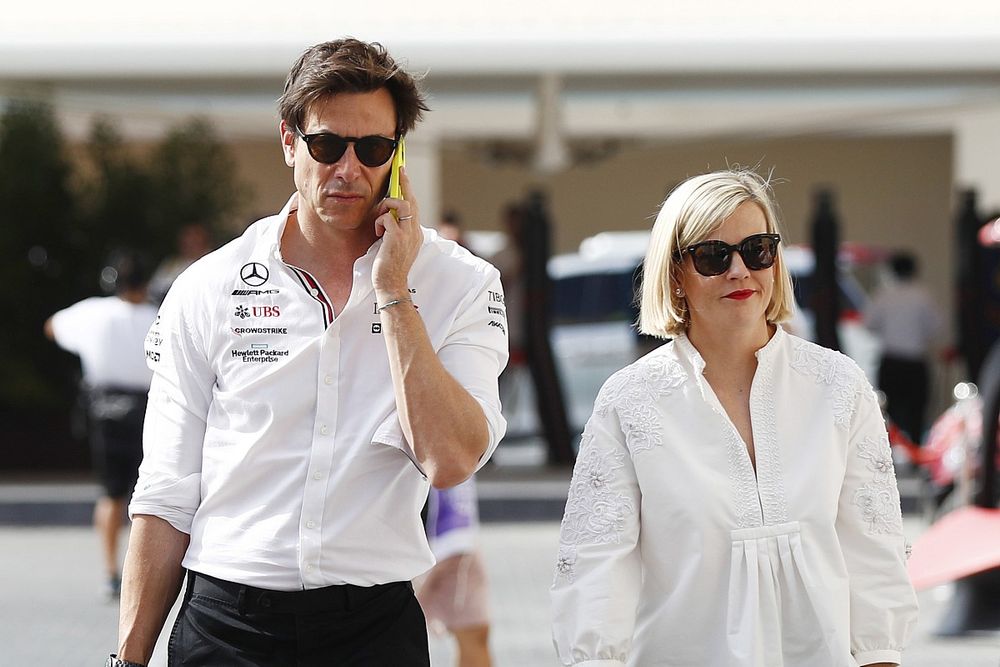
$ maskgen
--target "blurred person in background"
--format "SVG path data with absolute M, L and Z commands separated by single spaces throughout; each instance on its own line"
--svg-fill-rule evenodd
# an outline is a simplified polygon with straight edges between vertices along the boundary
M 482 556 L 477 543 L 478 529 L 478 500 L 474 476 L 450 489 L 431 489 L 428 499 L 425 527 L 436 562 L 431 570 L 414 582 L 417 598 L 423 608 L 429 627 L 436 632 L 448 631 L 457 640 L 457 667 L 488 667 L 492 664 L 489 649 L 489 622 L 487 578 Z M 468 250 L 460 217 L 455 211 L 447 211 L 436 228 L 440 236 Z
M 182 226 L 177 235 L 177 254 L 167 258 L 157 267 L 150 282 L 149 290 L 151 299 L 157 304 L 161 303 L 167 292 L 174 281 L 180 274 L 194 262 L 210 252 L 215 248 L 210 230 L 206 225 L 199 223 L 193 223 Z
M 437 231 L 442 238 L 456 242 L 460 246 L 471 252 L 464 235 L 464 231 L 461 219 L 458 213 L 451 211 L 447 211 L 442 217 L 437 227 Z
M 900 505 L 887 435 L 876 398 L 861 369 L 847 357 L 786 333 L 780 324 L 791 316 L 792 284 L 780 248 L 780 235 L 769 183 L 752 171 L 735 169 L 689 178 L 669 195 L 656 218 L 644 266 L 640 324 L 644 333 L 673 339 L 611 377 L 602 388 L 583 434 L 561 528 L 559 553 L 552 591 L 555 645 L 562 665 L 695 665 L 702 667 L 831 667 L 898 664 L 917 615 L 916 597 L 907 577 Z
M 490 667 L 488 586 L 485 566 L 478 544 L 479 523 L 475 477 L 449 489 L 432 489 L 428 500 L 426 526 L 429 543 L 437 562 L 428 573 L 415 581 L 416 595 L 422 606 L 430 629 L 436 632 L 446 630 L 455 637 L 457 648 L 457 667 Z
M 102 486 L 102 492 L 94 509 L 94 524 L 100 543 L 105 567 L 106 597 L 117 600 L 121 584 L 119 573 L 118 540 L 124 517 L 127 500 L 135 484 L 142 455 L 142 429 L 151 374 L 145 363 L 143 343 L 156 315 L 156 308 L 148 302 L 147 288 L 149 269 L 144 257 L 131 249 L 113 253 L 102 273 L 102 282 L 115 291 L 113 296 L 88 298 L 54 314 L 44 324 L 44 333 L 62 348 L 79 356 L 81 361 L 82 379 L 93 468 Z
M 527 358 L 524 346 L 525 329 L 524 316 L 524 280 L 521 226 L 523 214 L 519 205 L 511 203 L 504 207 L 501 220 L 506 238 L 505 245 L 490 258 L 490 262 L 500 271 L 505 297 L 507 330 L 510 343 L 510 359 L 508 365 L 500 379 L 500 389 L 503 402 L 513 404 L 517 401 L 516 390 L 518 384 L 515 375 L 526 370 Z
M 420 224 L 419 209 L 405 169 L 399 171 L 402 198 L 387 197 L 392 160 L 404 135 L 413 129 L 427 107 L 416 81 L 379 45 L 348 38 L 313 45 L 291 66 L 279 104 L 279 135 L 286 165 L 292 168 L 295 190 L 279 213 L 250 225 L 242 236 L 194 263 L 177 278 L 163 303 L 146 348 L 153 372 L 140 477 L 130 507 L 133 523 L 123 580 L 118 653 L 107 660 L 114 667 L 146 664 L 187 571 L 187 583 L 168 647 L 169 665 L 208 666 L 430 665 L 426 623 L 410 582 L 435 563 L 419 516 L 430 485 L 443 489 L 464 481 L 487 460 L 505 431 L 496 382 L 507 358 L 507 339 L 489 308 L 503 300 L 498 271 Z
M 918 280 L 919 268 L 916 258 L 910 252 L 897 252 L 890 259 L 891 278 L 882 284 L 869 303 L 864 314 L 866 327 L 878 336 L 882 344 L 882 354 L 878 370 L 877 383 L 886 396 L 886 410 L 890 418 L 915 442 L 923 440 L 927 406 L 930 394 L 931 374 L 929 361 L 936 341 L 941 337 L 944 324 L 940 311 L 929 292 Z

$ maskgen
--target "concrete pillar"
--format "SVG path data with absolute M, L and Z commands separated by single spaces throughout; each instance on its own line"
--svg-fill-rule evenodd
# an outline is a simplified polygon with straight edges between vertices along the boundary
M 441 206 L 441 173 L 440 142 L 438 137 L 428 133 L 422 135 L 419 129 L 406 138 L 406 171 L 409 176 L 419 208 L 421 224 L 426 227 L 436 227 L 440 218 Z
M 1000 209 L 1000 103 L 989 107 L 982 107 L 976 110 L 963 113 L 957 120 L 955 126 L 955 182 L 958 189 L 976 189 L 979 206 L 979 210 L 983 213 Z

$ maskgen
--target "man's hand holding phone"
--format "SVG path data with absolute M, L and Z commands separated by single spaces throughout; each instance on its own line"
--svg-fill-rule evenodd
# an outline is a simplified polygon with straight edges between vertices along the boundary
M 378 206 L 375 227 L 376 235 L 384 240 L 376 255 L 373 267 L 373 283 L 379 303 L 408 296 L 408 274 L 423 242 L 423 232 L 419 223 L 417 204 L 413 197 L 410 183 L 404 167 L 404 145 L 401 139 L 390 170 L 389 194 Z

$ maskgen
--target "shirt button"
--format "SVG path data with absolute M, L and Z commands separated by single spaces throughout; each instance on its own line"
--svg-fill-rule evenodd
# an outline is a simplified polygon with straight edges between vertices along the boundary
M 319 294 L 319 290 L 315 288 L 312 288 L 309 290 L 311 295 L 315 297 L 316 296 Z
M 322 425 L 320 429 L 320 433 L 323 435 L 327 435 L 329 433 L 329 429 L 326 425 Z
M 308 571 L 312 571 L 314 568 L 315 567 L 311 564 L 307 564 L 305 568 Z
M 314 480 L 318 480 L 322 479 L 323 475 L 321 472 L 315 472 L 313 476 Z
M 324 378 L 324 382 L 326 385 L 330 385 L 333 383 L 333 379 L 331 375 L 326 375 Z
M 306 523 L 306 527 L 310 529 L 314 529 L 316 527 L 316 523 L 313 521 L 309 521 Z

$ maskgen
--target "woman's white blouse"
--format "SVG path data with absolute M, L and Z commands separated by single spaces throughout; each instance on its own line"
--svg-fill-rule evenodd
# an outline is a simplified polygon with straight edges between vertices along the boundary
M 750 406 L 756 455 L 756 475 L 743 441 L 702 374 L 705 362 L 684 335 L 613 375 L 603 386 L 583 435 L 562 525 L 556 574 L 552 592 L 555 643 L 562 664 L 694 667 L 845 667 L 898 661 L 917 615 L 916 598 L 906 573 L 899 498 L 885 426 L 874 393 L 861 370 L 848 358 L 778 329 L 767 345 L 757 352 L 758 366 L 751 389 Z

